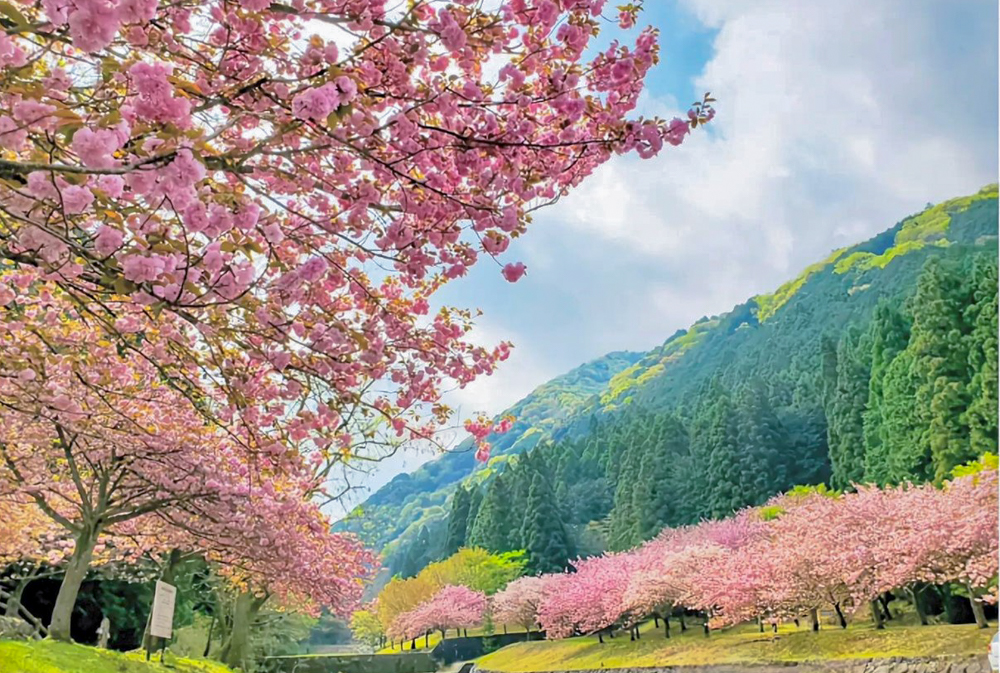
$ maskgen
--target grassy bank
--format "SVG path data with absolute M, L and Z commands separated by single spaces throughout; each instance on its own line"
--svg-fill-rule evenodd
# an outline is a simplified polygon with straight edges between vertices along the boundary
M 755 625 L 745 625 L 705 637 L 700 628 L 681 633 L 674 623 L 671 639 L 665 639 L 662 632 L 649 623 L 643 626 L 641 640 L 631 643 L 627 634 L 608 639 L 602 644 L 593 636 L 554 641 L 529 642 L 512 645 L 481 658 L 477 663 L 484 670 L 520 673 L 565 670 L 652 666 L 787 662 L 836 659 L 959 654 L 984 654 L 996 628 L 981 630 L 972 625 L 892 625 L 883 630 L 875 630 L 870 624 L 862 623 L 843 629 L 827 626 L 814 634 L 804 624 L 798 629 L 794 624 L 782 625 L 777 633 L 760 633 Z
M 122 653 L 104 650 L 86 646 L 48 641 L 0 641 L 0 673 L 160 673 L 166 669 L 158 661 L 146 663 L 142 652 Z M 183 659 L 172 656 L 168 651 L 165 661 L 166 666 L 175 673 L 230 673 L 230 669 L 216 662 L 201 660 Z

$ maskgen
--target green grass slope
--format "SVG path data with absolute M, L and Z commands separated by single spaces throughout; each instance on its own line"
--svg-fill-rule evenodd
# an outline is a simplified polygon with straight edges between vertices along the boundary
M 512 673 L 618 668 L 720 664 L 774 664 L 859 658 L 912 657 L 954 655 L 984 655 L 994 631 L 978 629 L 974 625 L 890 626 L 883 630 L 876 630 L 866 622 L 845 629 L 826 627 L 814 634 L 804 622 L 799 628 L 793 624 L 780 625 L 778 633 L 760 633 L 755 625 L 745 625 L 705 637 L 700 628 L 691 628 L 681 634 L 675 623 L 671 638 L 667 639 L 650 623 L 642 627 L 642 638 L 634 642 L 621 635 L 602 644 L 593 636 L 554 641 L 539 641 L 514 644 L 480 658 L 476 664 L 484 671 Z
M 230 669 L 217 662 L 177 658 L 168 652 L 163 664 L 158 661 L 159 654 L 154 655 L 154 662 L 146 663 L 142 652 L 122 653 L 85 646 L 44 640 L 40 641 L 0 641 L 0 673 L 157 673 L 168 669 L 180 673 L 231 673 Z

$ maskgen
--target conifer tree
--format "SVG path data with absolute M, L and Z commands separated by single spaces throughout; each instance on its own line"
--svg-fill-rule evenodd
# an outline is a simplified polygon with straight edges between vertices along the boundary
M 864 448 L 863 416 L 868 397 L 870 361 L 866 345 L 857 331 L 851 329 L 838 343 L 836 355 L 836 383 L 830 394 L 827 405 L 828 447 L 832 471 L 831 480 L 835 488 L 844 489 L 863 480 Z
M 470 489 L 468 513 L 466 523 L 466 529 L 465 542 L 466 546 L 471 546 L 470 540 L 472 535 L 472 529 L 482 504 L 484 496 L 484 489 L 473 485 Z
M 524 514 L 511 509 L 511 498 L 508 486 L 509 475 L 505 471 L 495 478 L 487 490 L 468 537 L 469 546 L 481 547 L 492 552 L 501 552 L 514 550 L 510 538 L 511 519 Z
M 466 539 L 471 497 L 468 491 L 460 485 L 455 491 L 447 523 L 446 536 L 444 547 L 443 556 L 447 557 L 452 555 L 465 545 Z
M 890 362 L 884 377 L 881 428 L 881 435 L 885 459 L 883 474 L 885 483 L 893 484 L 905 481 L 925 481 L 929 479 L 928 471 L 931 463 L 929 447 L 923 439 L 922 419 L 916 397 L 919 378 L 914 367 L 914 357 L 910 350 L 906 349 Z
M 528 505 L 525 515 L 521 535 L 528 558 L 528 571 L 534 573 L 562 572 L 567 567 L 571 554 L 571 547 L 564 525 L 554 504 L 554 495 L 543 474 L 534 471 L 529 489 Z
M 885 438 L 884 416 L 886 412 L 885 377 L 890 364 L 906 347 L 909 337 L 909 322 L 902 312 L 888 302 L 881 302 L 876 308 L 869 330 L 869 340 L 871 355 L 871 365 L 867 403 L 863 417 L 864 451 L 864 482 L 884 485 L 890 482 L 889 463 Z
M 976 259 L 973 276 L 974 290 L 974 302 L 970 308 L 967 322 L 972 326 L 971 341 L 969 351 L 969 363 L 971 378 L 969 389 L 970 401 L 965 416 L 965 421 L 970 431 L 970 450 L 975 455 L 997 452 L 998 384 L 998 283 L 996 262 L 985 256 Z
M 634 520 L 632 527 L 632 544 L 651 539 L 666 525 L 677 525 L 679 517 L 677 500 L 679 496 L 675 473 L 678 461 L 688 455 L 688 434 L 680 420 L 675 415 L 664 415 L 658 419 L 656 436 L 653 445 L 640 462 L 639 472 L 632 495 L 632 509 Z
M 969 302 L 960 274 L 946 267 L 936 258 L 930 258 L 920 277 L 912 303 L 913 325 L 908 349 L 913 353 L 913 370 L 918 382 L 915 393 L 922 433 L 920 439 L 921 448 L 929 454 L 933 464 L 927 471 L 929 476 L 939 480 L 945 477 L 953 467 L 974 457 L 969 447 L 969 428 L 961 420 L 961 410 L 969 405 L 968 343 L 965 337 L 968 331 L 964 318 L 964 311 Z
M 711 386 L 714 396 L 701 411 L 696 421 L 697 427 L 693 435 L 697 455 L 703 459 L 705 490 L 702 513 L 715 518 L 727 516 L 744 505 L 744 496 L 741 492 L 737 420 L 735 409 L 728 392 L 716 384 Z
M 737 431 L 739 478 L 742 506 L 761 504 L 773 495 L 790 487 L 789 468 L 793 463 L 792 444 L 787 432 L 770 405 L 764 386 L 758 380 L 743 387 L 738 397 L 737 420 Z

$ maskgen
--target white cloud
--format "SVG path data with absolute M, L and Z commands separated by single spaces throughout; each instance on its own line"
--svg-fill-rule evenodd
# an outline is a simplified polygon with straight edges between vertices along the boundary
M 681 149 L 668 148 L 653 162 L 617 157 L 547 217 L 623 247 L 621 253 L 654 257 L 683 280 L 672 279 L 675 291 L 683 290 L 691 301 L 740 298 L 769 289 L 828 250 L 873 235 L 929 202 L 971 192 L 996 178 L 996 20 L 989 21 L 985 40 L 967 40 L 971 26 L 947 25 L 952 13 L 973 6 L 962 2 L 747 2 L 731 0 L 686 0 L 691 12 L 718 31 L 713 57 L 695 83 L 697 90 L 711 90 L 718 99 L 719 114 L 710 133 L 696 133 Z M 962 116 L 957 115 L 955 100 L 965 100 Z M 706 311 L 725 310 L 728 306 L 712 305 Z
M 481 321 L 477 332 L 487 344 L 510 339 L 518 346 L 497 374 L 449 395 L 448 401 L 466 414 L 478 410 L 497 413 L 549 378 L 610 350 L 650 348 L 703 315 L 722 312 L 757 293 L 770 291 L 830 250 L 866 239 L 932 202 L 967 193 L 997 179 L 997 7 L 985 0 L 681 0 L 699 20 L 717 30 L 712 58 L 694 83 L 697 92 L 710 91 L 720 100 L 711 132 L 698 131 L 680 148 L 667 148 L 653 161 L 619 156 L 603 167 L 568 198 L 540 214 L 530 235 L 518 241 L 509 254 L 528 263 L 528 277 L 502 293 L 476 279 L 489 322 Z M 677 100 L 655 91 L 641 100 L 640 113 L 670 117 L 677 113 Z

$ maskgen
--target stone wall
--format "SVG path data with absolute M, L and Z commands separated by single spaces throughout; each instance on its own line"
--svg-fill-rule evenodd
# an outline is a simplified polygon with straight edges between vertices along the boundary
M 438 664 L 431 657 L 429 651 L 376 655 L 372 654 L 360 655 L 312 655 L 267 657 L 263 660 L 262 669 L 268 673 L 431 673 L 438 670 Z
M 822 662 L 792 662 L 772 664 L 726 664 L 698 666 L 652 667 L 609 669 L 617 673 L 992 673 L 986 654 L 978 655 L 908 658 L 855 659 Z M 585 669 L 584 671 L 555 671 L 551 673 L 594 673 Z M 475 668 L 475 673 L 502 673 Z

